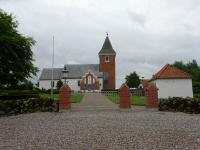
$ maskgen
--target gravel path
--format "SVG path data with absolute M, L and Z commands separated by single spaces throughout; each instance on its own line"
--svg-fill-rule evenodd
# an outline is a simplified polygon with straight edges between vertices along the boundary
M 39 149 L 43 150 L 50 149 L 54 150 L 57 149 L 83 149 L 88 150 L 93 149 L 97 150 L 108 149 L 115 149 L 119 150 L 126 149 L 158 149 L 162 150 L 167 149 L 174 149 L 187 150 L 200 149 L 200 115 L 193 115 L 181 113 L 162 112 L 154 111 L 122 112 L 114 110 L 116 111 L 72 111 L 57 113 L 43 113 L 41 112 L 0 118 L 0 149 L 4 150 Z
M 115 104 L 108 99 L 107 98 L 107 97 L 99 93 L 85 93 L 82 101 L 79 103 L 72 104 L 73 111 L 74 110 L 98 110 L 96 109 L 101 110 L 105 110 L 107 109 L 112 110 L 110 109 L 114 110 L 118 110 L 119 106 L 116 104 Z

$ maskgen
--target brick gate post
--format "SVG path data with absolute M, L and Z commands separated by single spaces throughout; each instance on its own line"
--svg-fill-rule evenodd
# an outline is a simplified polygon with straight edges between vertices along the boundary
M 131 93 L 129 88 L 124 82 L 120 88 L 119 94 L 120 98 L 120 108 L 123 109 L 130 109 L 131 107 Z
M 59 92 L 60 100 L 59 105 L 60 109 L 70 109 L 71 107 L 71 91 L 70 87 L 66 84 L 65 84 L 60 88 Z
M 147 87 L 146 92 L 146 100 L 147 98 L 146 108 L 158 108 L 158 89 L 155 84 L 151 84 Z

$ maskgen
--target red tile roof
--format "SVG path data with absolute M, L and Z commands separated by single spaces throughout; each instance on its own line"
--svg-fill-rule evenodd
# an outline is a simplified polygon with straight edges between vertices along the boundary
M 154 75 L 153 76 L 151 80 L 160 79 L 167 79 L 171 78 L 169 79 L 173 78 L 177 79 L 179 78 L 183 79 L 184 78 L 191 78 L 191 75 L 173 66 L 169 64 L 166 65 L 158 72 Z

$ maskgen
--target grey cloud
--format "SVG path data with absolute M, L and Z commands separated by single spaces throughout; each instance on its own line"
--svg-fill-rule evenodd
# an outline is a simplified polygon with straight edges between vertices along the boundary
M 79 0 L 41 0 L 6 0 L 0 0 L 0 8 L 6 11 L 14 14 L 19 22 L 19 30 L 24 34 L 34 37 L 37 43 L 33 49 L 34 53 L 35 63 L 41 70 L 44 67 L 51 67 L 52 51 L 52 36 L 55 35 L 55 67 L 60 67 L 67 63 L 98 63 L 98 53 L 102 46 L 105 36 L 105 32 L 109 32 L 110 39 L 114 48 L 117 53 L 117 87 L 124 81 L 124 76 L 133 71 L 137 71 L 141 77 L 149 78 L 163 66 L 167 63 L 172 63 L 176 60 L 188 61 L 195 58 L 200 64 L 200 42 L 200 20 L 197 14 L 200 14 L 199 0 L 192 0 L 188 1 L 176 0 L 171 1 L 165 0 L 161 1 L 157 0 L 149 2 L 148 0 L 138 0 L 134 1 L 130 0 L 125 1 L 117 0 L 105 1 L 107 0 L 97 1 L 89 0 L 85 1 Z
M 144 28 L 146 21 L 146 19 L 144 15 L 137 13 L 134 12 L 128 9 L 127 8 L 127 12 L 130 18 L 133 23 L 133 27 L 134 25 L 138 25 L 143 28 Z

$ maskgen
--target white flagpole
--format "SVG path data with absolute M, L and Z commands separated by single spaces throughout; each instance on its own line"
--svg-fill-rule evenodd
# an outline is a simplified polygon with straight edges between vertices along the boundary
M 53 84 L 54 86 L 53 81 L 54 77 L 53 79 L 54 71 L 53 73 L 54 63 L 54 35 L 53 38 L 53 49 L 52 62 L 52 68 L 51 81 L 51 97 L 53 100 Z

